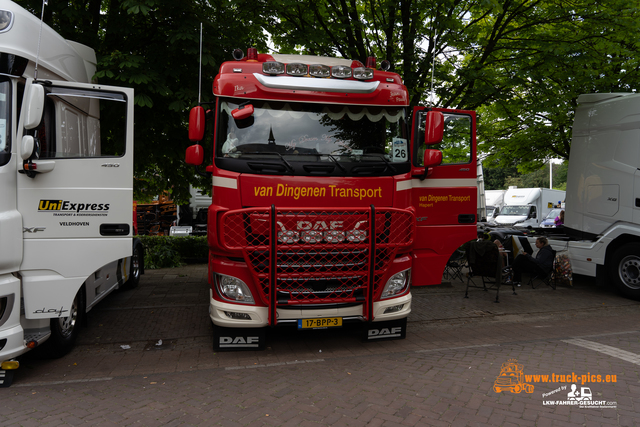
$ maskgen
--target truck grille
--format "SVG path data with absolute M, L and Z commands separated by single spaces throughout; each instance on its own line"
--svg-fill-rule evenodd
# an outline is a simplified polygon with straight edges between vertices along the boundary
M 242 251 L 244 258 L 261 290 L 260 298 L 265 305 L 273 306 L 272 301 L 281 306 L 290 305 L 364 302 L 378 296 L 382 290 L 384 275 L 398 252 L 409 247 L 413 242 L 415 218 L 412 212 L 393 208 L 370 209 L 339 209 L 330 211 L 304 210 L 280 210 L 272 207 L 245 209 L 227 212 L 222 217 L 220 232 L 223 246 L 229 250 Z

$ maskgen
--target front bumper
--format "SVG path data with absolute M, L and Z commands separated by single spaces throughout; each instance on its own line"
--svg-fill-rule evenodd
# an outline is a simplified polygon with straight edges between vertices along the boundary
M 261 328 L 268 326 L 268 308 L 255 306 L 225 303 L 213 299 L 210 291 L 210 301 L 209 314 L 214 325 L 232 328 Z M 335 317 L 342 317 L 344 322 L 353 321 L 364 321 L 362 304 L 357 304 L 343 307 L 319 308 L 278 308 L 276 312 L 278 324 L 296 324 L 299 319 Z M 374 322 L 380 322 L 405 318 L 410 314 L 412 297 L 410 292 L 403 296 L 373 303 Z M 384 313 L 388 308 L 402 306 L 402 308 L 389 313 Z M 246 320 L 239 319 L 245 315 L 250 318 Z

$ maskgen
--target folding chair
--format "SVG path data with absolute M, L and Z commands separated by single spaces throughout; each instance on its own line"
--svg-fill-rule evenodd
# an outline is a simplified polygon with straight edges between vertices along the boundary
M 462 270 L 466 264 L 465 252 L 459 249 L 457 249 L 452 255 L 446 264 L 443 276 L 446 280 L 447 279 L 453 280 L 457 278 L 461 281 L 464 281 L 462 274 Z
M 553 255 L 553 264 L 551 269 L 548 273 L 544 273 L 540 271 L 531 275 L 527 285 L 531 285 L 532 289 L 536 289 L 538 287 L 542 284 L 544 284 L 550 287 L 554 290 L 556 290 L 556 285 L 555 280 L 554 273 L 556 266 L 556 251 L 552 249 Z
M 469 242 L 467 253 L 467 259 L 469 270 L 469 275 L 467 281 L 467 286 L 465 292 L 465 298 L 468 298 L 468 287 L 481 288 L 485 291 L 496 289 L 496 298 L 495 302 L 499 303 L 499 291 L 502 279 L 502 258 L 497 245 L 490 241 Z M 482 286 L 476 283 L 473 279 L 474 277 L 482 281 Z

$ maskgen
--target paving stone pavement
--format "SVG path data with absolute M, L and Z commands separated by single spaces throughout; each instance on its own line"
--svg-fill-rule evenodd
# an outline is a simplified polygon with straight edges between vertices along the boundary
M 503 286 L 499 304 L 494 303 L 494 294 L 475 290 L 464 300 L 464 283 L 456 282 L 413 290 L 414 298 L 406 340 L 362 344 L 354 329 L 301 332 L 286 330 L 271 331 L 266 351 L 214 353 L 207 310 L 206 266 L 196 265 L 175 269 L 147 270 L 138 289 L 115 292 L 90 312 L 76 348 L 61 360 L 43 360 L 26 356 L 11 388 L 0 390 L 0 426 L 90 425 L 355 426 L 640 426 L 640 361 L 640 313 L 640 303 L 620 297 L 610 290 L 598 288 L 589 280 L 578 280 L 573 287 L 528 289 L 519 287 L 515 296 Z M 578 390 L 587 385 L 595 399 L 614 404 L 615 408 L 585 408 L 544 402 L 567 401 L 567 394 L 572 381 L 543 381 L 543 375 L 572 375 L 616 375 L 616 382 L 577 382 Z M 492 390 L 503 363 L 515 358 L 534 387 L 533 393 Z

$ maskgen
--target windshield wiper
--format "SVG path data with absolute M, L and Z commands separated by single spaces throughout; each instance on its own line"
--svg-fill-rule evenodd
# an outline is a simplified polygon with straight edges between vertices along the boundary
M 396 170 L 390 162 L 385 158 L 383 154 L 374 153 L 370 153 L 368 154 L 364 154 L 360 157 L 370 156 L 374 156 L 379 158 L 383 160 L 386 165 L 390 168 L 393 173 L 397 172 Z
M 312 153 L 306 153 L 303 155 L 309 155 L 319 157 L 325 157 L 325 156 L 329 158 L 337 165 L 339 169 L 345 173 L 348 172 L 332 154 Z
M 248 154 L 269 155 L 275 155 L 279 156 L 282 161 L 287 168 L 290 173 L 294 173 L 294 169 L 290 163 L 279 153 L 275 151 L 271 151 L 273 152 L 248 152 L 243 154 Z

